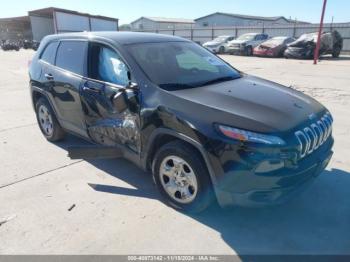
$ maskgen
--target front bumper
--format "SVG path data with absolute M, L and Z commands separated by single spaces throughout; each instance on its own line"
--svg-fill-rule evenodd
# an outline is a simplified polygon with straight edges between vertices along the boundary
M 245 46 L 241 45 L 240 46 L 236 45 L 232 46 L 228 46 L 227 48 L 227 52 L 233 54 L 244 54 L 245 48 Z
M 284 52 L 284 56 L 287 58 L 305 59 L 311 59 L 313 56 L 313 50 L 304 48 L 289 48 Z
M 322 173 L 328 164 L 333 154 L 332 147 L 334 142 L 331 136 L 328 141 L 313 154 L 298 162 L 293 166 L 286 165 L 282 168 L 271 172 L 261 173 L 256 172 L 256 167 L 267 160 L 277 161 L 277 158 L 272 155 L 268 155 L 257 162 L 250 156 L 241 158 L 237 163 L 237 152 L 231 152 L 235 155 L 235 160 L 231 161 L 226 159 L 222 167 L 223 172 L 220 176 L 215 186 L 214 186 L 217 199 L 220 206 L 229 206 L 233 205 L 244 206 L 263 206 L 283 203 L 311 184 L 314 179 Z
M 254 49 L 253 51 L 253 55 L 258 56 L 274 57 L 275 55 L 273 51 L 272 50 L 260 49 Z

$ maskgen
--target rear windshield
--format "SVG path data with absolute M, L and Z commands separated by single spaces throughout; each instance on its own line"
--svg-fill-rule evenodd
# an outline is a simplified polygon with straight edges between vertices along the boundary
M 239 72 L 205 49 L 194 43 L 188 42 L 168 42 L 164 43 L 146 43 L 129 45 L 128 50 L 139 65 L 151 81 L 160 87 L 169 91 L 188 88 L 193 88 L 207 85 L 225 81 L 230 81 L 240 77 Z

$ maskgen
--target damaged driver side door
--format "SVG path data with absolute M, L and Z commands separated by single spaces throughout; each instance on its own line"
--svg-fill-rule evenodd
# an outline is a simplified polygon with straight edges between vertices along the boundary
M 126 147 L 136 153 L 140 152 L 139 115 L 138 90 L 135 84 L 131 85 L 131 78 L 129 69 L 116 50 L 104 44 L 94 42 L 90 42 L 88 56 L 88 77 L 84 80 L 80 91 L 83 111 L 84 113 L 87 132 L 91 139 L 98 144 L 106 146 L 116 146 L 121 145 Z

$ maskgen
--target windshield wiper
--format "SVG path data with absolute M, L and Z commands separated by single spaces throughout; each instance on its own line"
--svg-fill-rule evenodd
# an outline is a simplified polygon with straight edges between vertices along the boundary
M 214 79 L 208 81 L 200 84 L 199 86 L 203 86 L 210 85 L 218 83 L 223 82 L 234 80 L 239 78 L 241 77 L 237 76 L 239 77 L 227 76 L 225 77 L 221 77 Z
M 163 84 L 159 84 L 159 87 L 168 91 L 174 91 L 184 89 L 194 88 L 195 86 L 187 84 L 170 83 L 167 83 Z

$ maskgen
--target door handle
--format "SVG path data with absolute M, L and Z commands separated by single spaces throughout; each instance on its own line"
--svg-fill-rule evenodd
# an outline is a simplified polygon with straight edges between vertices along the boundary
M 101 92 L 100 91 L 100 89 L 98 88 L 93 87 L 89 87 L 85 85 L 83 87 L 83 91 L 91 91 L 97 93 Z
M 52 74 L 45 74 L 45 78 L 50 81 L 54 80 L 54 78 Z

